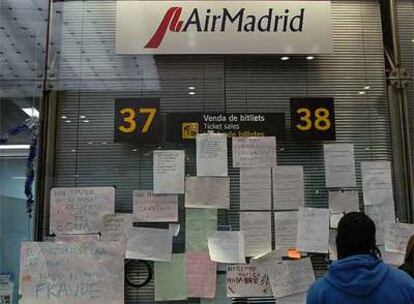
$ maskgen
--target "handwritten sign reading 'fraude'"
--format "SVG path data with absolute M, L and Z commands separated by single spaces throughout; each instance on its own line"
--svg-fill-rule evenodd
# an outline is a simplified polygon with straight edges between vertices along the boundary
M 22 244 L 21 253 L 20 292 L 22 296 L 20 304 L 105 304 L 124 303 L 124 255 L 119 243 L 67 243 L 29 242 Z
M 105 214 L 110 214 L 115 212 L 115 187 L 88 187 L 86 188 L 54 188 L 51 190 L 50 207 L 50 233 L 58 235 L 63 234 L 91 234 L 100 232 L 100 223 L 101 217 Z

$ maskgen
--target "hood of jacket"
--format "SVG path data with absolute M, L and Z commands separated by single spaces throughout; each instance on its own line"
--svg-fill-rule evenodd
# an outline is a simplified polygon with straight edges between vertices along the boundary
M 348 294 L 359 297 L 365 297 L 371 294 L 384 280 L 388 274 L 388 267 L 380 260 L 368 255 L 355 255 L 347 258 L 336 261 L 329 268 L 329 272 L 325 279 L 329 282 L 328 283 L 342 292 Z

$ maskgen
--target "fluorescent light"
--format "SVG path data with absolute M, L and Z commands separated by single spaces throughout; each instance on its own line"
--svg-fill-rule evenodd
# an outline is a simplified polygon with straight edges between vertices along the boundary
M 23 110 L 28 116 L 33 117 L 39 117 L 39 111 L 33 107 L 34 108 L 22 108 L 22 112 Z
M 290 59 L 290 57 L 286 56 L 285 56 L 281 57 L 282 62 L 283 61 L 286 61 Z
M 61 116 L 62 119 L 67 119 L 67 116 Z
M 84 123 L 89 123 L 91 121 L 89 120 L 83 120 Z
M 78 117 L 81 119 L 85 119 L 87 117 L 83 115 L 82 115 Z
M 306 59 L 308 60 L 312 60 L 316 57 L 312 56 L 307 56 Z
M 412 39 L 411 42 L 414 43 L 414 39 Z
M 30 145 L 0 145 L 0 150 L 12 150 L 25 149 L 29 149 L 30 147 Z
M 189 86 L 188 89 L 190 90 L 194 90 L 197 88 L 193 86 Z
M 187 94 L 192 95 L 196 95 L 196 93 L 192 91 L 191 91 Z
M 71 120 L 67 120 L 64 122 L 68 123 L 71 123 Z
M 364 87 L 364 90 L 370 90 L 371 88 L 371 87 L 367 85 L 367 86 Z
M 357 93 L 360 95 L 365 95 L 366 93 L 367 92 L 361 91 Z

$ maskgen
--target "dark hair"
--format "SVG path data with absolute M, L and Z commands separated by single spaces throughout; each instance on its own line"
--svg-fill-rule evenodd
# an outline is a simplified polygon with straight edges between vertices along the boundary
M 339 222 L 336 240 L 337 247 L 338 259 L 342 259 L 353 255 L 362 254 L 369 254 L 376 258 L 380 258 L 381 256 L 380 252 L 376 244 L 376 229 L 375 224 L 366 214 L 359 212 L 352 212 L 343 216 Z
M 412 235 L 408 242 L 406 250 L 405 261 L 407 263 L 411 265 L 414 265 L 414 235 Z

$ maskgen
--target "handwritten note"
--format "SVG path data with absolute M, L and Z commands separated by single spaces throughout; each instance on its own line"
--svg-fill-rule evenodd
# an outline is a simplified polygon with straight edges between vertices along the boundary
M 295 210 L 300 207 L 304 207 L 305 200 L 304 193 L 304 177 L 303 166 L 278 166 L 273 169 L 273 180 L 274 188 L 273 186 L 274 200 L 274 210 Z
M 355 170 L 354 147 L 352 144 L 325 144 L 324 147 L 325 169 L 326 185 L 327 188 L 356 187 Z
M 385 234 L 384 238 L 385 244 L 385 250 L 389 252 L 400 253 L 405 253 L 406 251 L 408 242 L 411 236 L 414 235 L 414 224 L 409 224 L 390 222 L 385 223 Z
M 332 213 L 339 213 L 359 212 L 359 202 L 358 191 L 354 190 L 349 191 L 329 191 L 329 207 Z
M 213 209 L 186 209 L 186 243 L 185 243 L 187 251 L 208 251 L 208 237 L 212 232 L 217 231 L 217 210 Z
M 187 282 L 186 259 L 186 254 L 174 254 L 172 257 L 171 262 L 166 263 L 164 262 L 154 262 L 154 285 L 155 301 L 168 301 L 187 300 Z
M 57 242 L 72 242 L 76 243 L 89 242 L 95 242 L 99 241 L 99 234 L 87 234 L 83 235 L 56 235 L 54 241 Z
M 93 234 L 99 232 L 100 220 L 102 215 L 110 213 L 114 213 L 115 207 L 115 189 L 112 187 L 96 187 L 92 188 L 54 188 L 51 190 L 50 211 L 50 233 L 58 235 L 63 234 Z
M 14 304 L 13 299 L 14 285 L 13 281 L 12 276 L 11 274 L 4 273 L 0 273 L 0 304 Z
M 216 278 L 217 264 L 211 261 L 208 253 L 190 251 L 186 253 L 187 265 L 187 287 L 188 297 L 193 298 L 214 298 L 216 293 Z
M 206 134 L 198 134 L 196 139 L 197 155 L 197 176 L 228 176 L 227 150 L 227 134 L 213 134 L 208 133 Z
M 184 193 L 185 160 L 185 151 L 177 150 L 158 150 L 153 152 L 153 176 L 154 194 L 179 194 Z
M 214 299 L 205 299 L 201 298 L 200 300 L 200 304 L 232 304 L 232 299 L 227 297 L 226 275 L 225 273 L 219 273 L 221 274 L 217 274 L 217 280 L 216 295 Z
M 306 292 L 310 286 L 315 280 L 314 272 L 310 258 L 300 259 L 302 260 L 288 261 L 278 261 L 269 268 L 268 273 L 274 297 L 279 298 L 289 296 L 298 293 Z
M 391 165 L 390 161 L 366 161 L 361 163 L 361 169 L 362 177 L 363 189 L 364 205 L 370 205 L 384 204 L 386 203 L 390 204 L 394 204 L 392 180 Z
M 229 209 L 230 205 L 230 178 L 226 177 L 187 177 L 186 180 L 185 207 L 188 208 L 199 208 L 222 209 Z
M 333 229 L 337 229 L 340 221 L 344 215 L 344 213 L 330 213 L 330 228 Z
M 287 253 L 288 249 L 295 248 L 297 247 L 296 240 L 297 235 L 298 217 L 298 211 L 287 211 L 285 212 L 275 212 L 274 216 L 275 226 L 275 237 L 276 249 L 282 249 Z
M 385 227 L 386 223 L 392 221 L 390 222 L 395 222 L 395 211 L 394 204 L 388 202 L 378 205 L 365 205 L 365 212 L 374 222 L 376 226 L 376 240 L 378 245 L 384 245 Z
M 268 275 L 264 270 L 257 267 L 257 265 L 227 265 L 227 297 L 267 297 L 272 296 L 272 292 Z
M 245 263 L 245 254 L 244 237 L 243 232 L 235 231 L 217 231 L 208 236 L 208 243 L 210 258 L 213 261 L 223 263 Z
M 276 166 L 276 137 L 232 137 L 233 163 L 233 167 L 263 167 L 267 168 Z
M 271 210 L 271 194 L 272 190 L 271 183 L 271 168 L 240 168 L 240 210 Z
M 261 255 L 270 252 L 272 249 L 271 222 L 271 212 L 241 212 L 240 215 L 240 230 L 244 232 L 245 246 L 245 253 L 247 257 L 252 257 Z
M 101 304 L 124 303 L 124 256 L 119 243 L 84 243 L 80 244 L 72 243 L 50 243 L 46 242 L 38 243 L 30 242 L 21 244 L 21 254 L 20 291 L 22 295 L 20 303 L 25 304 Z
M 126 244 L 128 236 L 128 232 L 133 226 L 132 214 L 123 214 L 117 213 L 119 214 L 107 214 L 102 217 L 101 226 L 101 241 L 113 241 L 120 242 Z
M 303 252 L 328 253 L 329 243 L 329 209 L 309 208 L 299 208 L 298 219 L 297 244 L 299 250 Z
M 138 222 L 161 222 L 170 221 L 174 222 L 178 221 L 178 196 L 173 194 L 155 194 L 150 191 L 133 191 L 133 206 L 134 220 Z
M 166 262 L 171 261 L 172 249 L 172 233 L 167 229 L 161 229 L 134 227 L 128 230 L 128 240 L 126 248 L 126 258 L 133 259 L 137 259 L 155 261 L 162 261 Z

